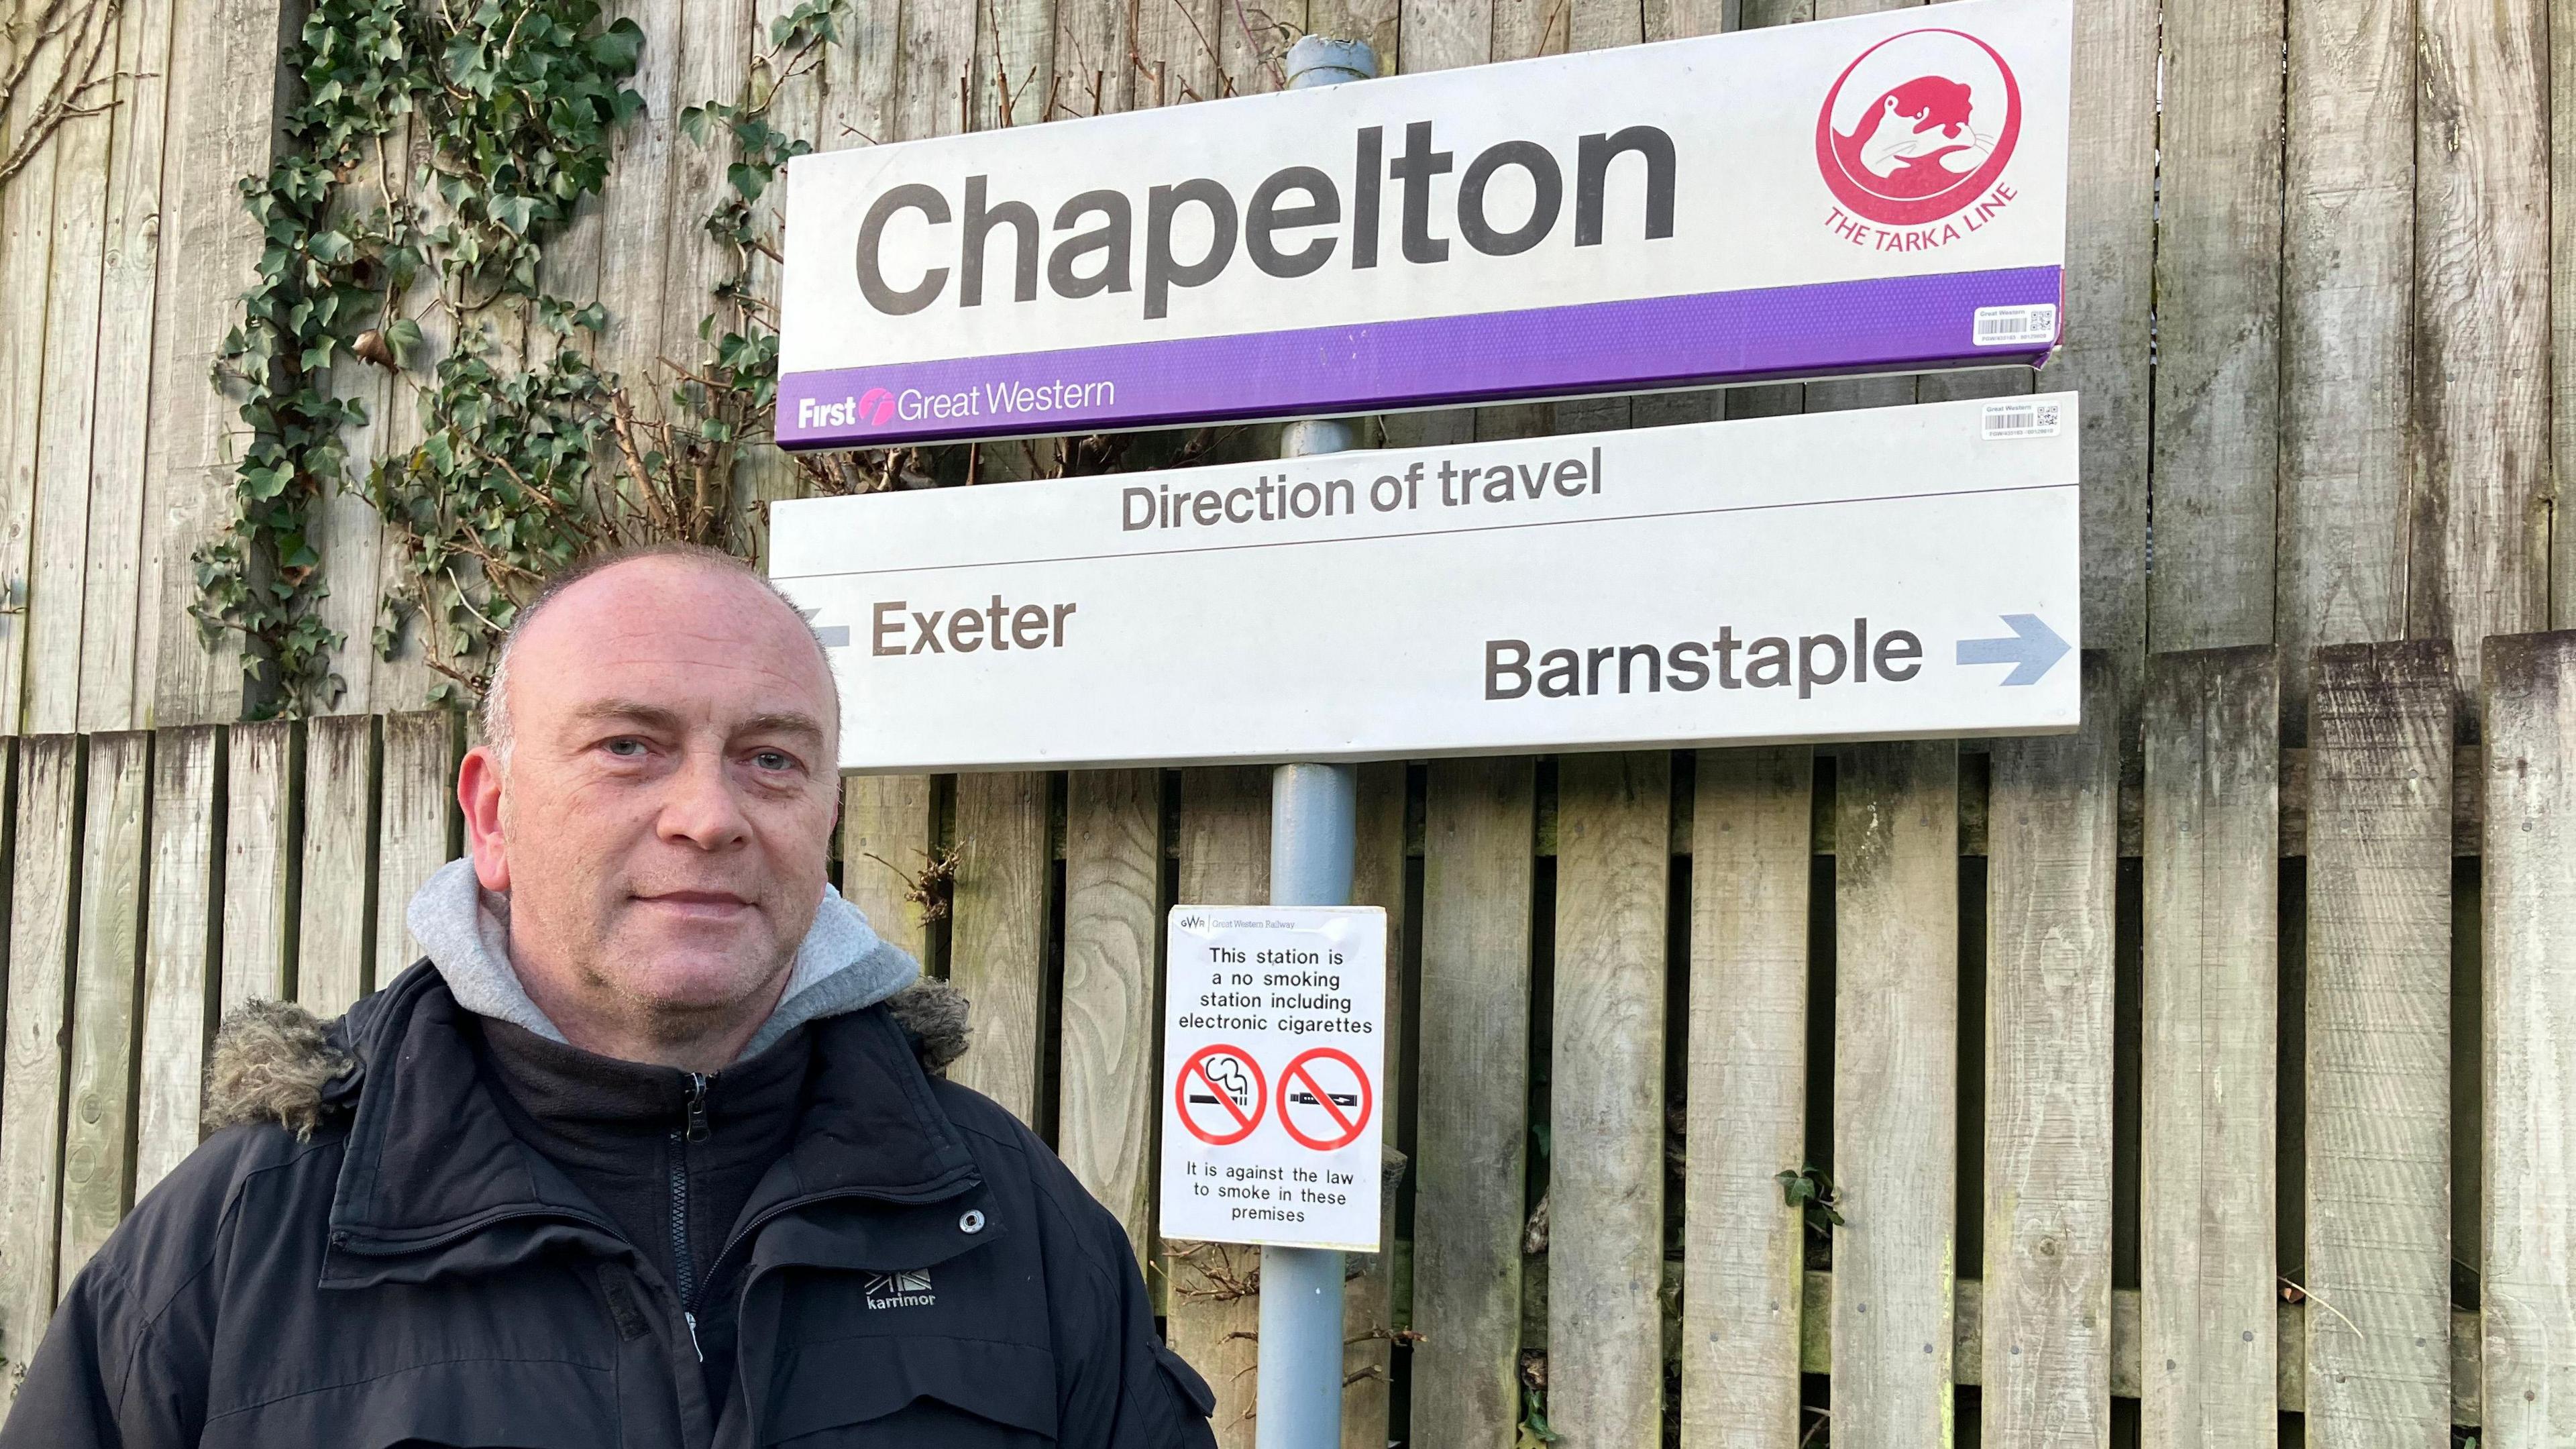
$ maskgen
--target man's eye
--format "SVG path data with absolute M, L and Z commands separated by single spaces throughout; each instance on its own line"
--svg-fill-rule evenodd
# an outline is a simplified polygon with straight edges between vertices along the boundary
M 615 757 L 630 759 L 639 758 L 645 752 L 646 748 L 643 742 L 631 737 L 621 737 L 604 742 L 603 748 Z
M 766 771 L 777 771 L 795 768 L 796 761 L 784 752 L 773 750 L 756 751 L 752 758 L 757 767 Z

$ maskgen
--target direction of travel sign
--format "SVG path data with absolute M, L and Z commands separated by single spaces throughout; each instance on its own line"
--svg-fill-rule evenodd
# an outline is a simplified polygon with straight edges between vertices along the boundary
M 1168 927 L 1160 1226 L 1165 1237 L 1378 1252 L 1383 1125 L 1376 1111 L 1384 1056 L 1386 914 L 1372 907 L 1183 906 L 1172 909 Z
M 2044 395 L 1863 411 L 777 504 L 772 535 L 773 575 L 822 631 L 841 687 L 844 769 L 890 771 L 1383 758 L 1737 742 L 1947 737 L 2068 731 L 2078 723 L 2079 525 L 2075 397 Z
M 1943 6 L 809 155 L 790 163 L 776 439 L 790 449 L 1074 432 L 1220 418 L 1324 415 L 1486 399 L 1636 391 L 1754 377 L 2038 363 L 2061 334 L 2071 0 L 1961 0 Z

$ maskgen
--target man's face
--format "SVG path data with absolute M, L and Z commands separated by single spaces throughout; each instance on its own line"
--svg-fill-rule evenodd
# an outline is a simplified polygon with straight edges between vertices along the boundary
M 834 684 L 801 620 L 756 582 L 681 558 L 643 558 L 609 568 L 557 596 L 515 644 L 507 685 L 512 750 L 506 764 L 477 749 L 460 779 L 481 884 L 510 895 L 512 959 L 533 998 L 574 1038 L 683 1040 L 765 1018 L 821 900 L 837 800 Z

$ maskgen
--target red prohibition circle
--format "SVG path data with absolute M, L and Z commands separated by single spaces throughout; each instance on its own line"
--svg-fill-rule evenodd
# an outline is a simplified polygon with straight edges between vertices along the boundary
M 1817 160 L 1825 181 L 1838 200 L 1861 216 L 1887 226 L 1911 226 L 1937 221 L 1966 207 L 1997 180 L 2016 148 L 2021 118 L 2021 101 L 2016 74 L 1995 48 L 1973 34 L 1945 28 L 1926 28 L 1888 37 L 1854 59 L 1829 90 L 1818 115 L 1816 136 Z M 1866 178 L 1853 175 L 1836 152 L 1833 113 L 1845 83 L 1870 56 L 1888 47 L 1923 35 L 1954 35 L 1975 45 L 1992 61 L 2005 89 L 2006 114 L 1994 149 L 1976 171 L 1928 195 L 1898 196 L 1881 191 Z
M 1352 1057 L 1336 1048 L 1315 1048 L 1293 1059 L 1282 1074 L 1279 1124 L 1294 1140 L 1314 1151 L 1334 1151 L 1355 1141 L 1368 1124 L 1373 1110 L 1373 1090 L 1366 1074 Z M 1343 1130 L 1338 1138 L 1311 1137 L 1299 1128 L 1288 1111 L 1288 1095 L 1293 1084 L 1301 1078 L 1315 1101 Z M 1320 1057 L 1333 1060 L 1348 1068 L 1358 1085 L 1359 1106 L 1355 1117 L 1345 1117 L 1307 1065 Z
M 1268 1087 L 1260 1067 L 1249 1053 L 1230 1045 L 1218 1044 L 1201 1048 L 1187 1060 L 1178 1074 L 1175 1089 L 1175 1106 L 1184 1127 L 1194 1136 L 1210 1145 L 1223 1146 L 1242 1141 L 1252 1133 L 1268 1106 Z M 1240 1062 L 1250 1074 L 1256 1092 L 1253 1110 L 1247 1116 L 1227 1092 L 1206 1073 L 1204 1064 L 1209 1058 L 1222 1055 Z M 1213 1100 L 1237 1125 L 1230 1133 L 1213 1133 L 1203 1128 L 1193 1114 L 1188 1090 L 1193 1079 L 1204 1082 Z

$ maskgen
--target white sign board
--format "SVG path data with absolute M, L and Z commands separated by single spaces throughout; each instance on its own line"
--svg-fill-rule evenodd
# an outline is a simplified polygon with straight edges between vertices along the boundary
M 1733 742 L 1950 737 L 2066 731 L 2078 724 L 2079 528 L 2076 397 L 2049 394 L 1933 405 L 776 504 L 772 573 L 823 633 L 842 691 L 842 767 L 882 771 L 1391 758 Z
M 1071 432 L 1225 417 L 1326 415 L 1502 397 L 1633 391 L 1756 377 L 2040 362 L 2059 337 L 2068 145 L 2071 0 L 1963 0 L 1941 6 L 807 155 L 789 165 L 777 440 L 791 449 Z
M 1379 1252 L 1386 914 L 1376 907 L 1176 906 L 1169 917 L 1159 1231 L 1166 1237 Z

